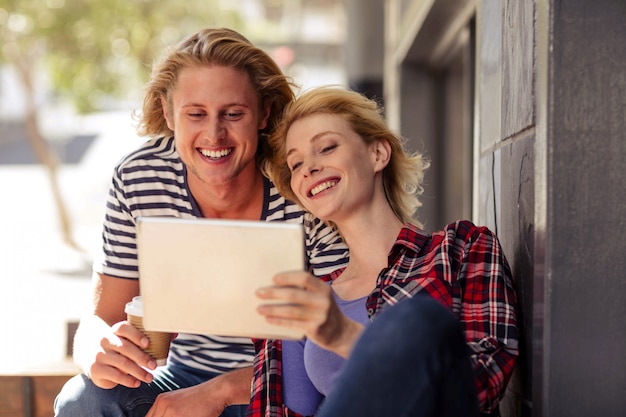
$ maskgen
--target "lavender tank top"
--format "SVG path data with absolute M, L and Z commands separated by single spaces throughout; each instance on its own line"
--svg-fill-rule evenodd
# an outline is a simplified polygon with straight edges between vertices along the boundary
M 283 400 L 286 406 L 293 411 L 306 416 L 315 414 L 322 401 L 330 390 L 335 379 L 339 373 L 341 366 L 346 361 L 342 357 L 324 349 L 309 340 L 295 341 L 283 340 L 282 345 L 283 387 Z M 347 301 L 339 298 L 333 291 L 334 298 L 341 311 L 348 317 L 364 325 L 368 324 L 369 320 L 365 305 L 367 297 Z
M 335 380 L 340 372 L 341 368 L 345 361 L 345 359 L 338 355 L 322 348 L 310 340 L 306 340 L 304 350 L 304 362 L 305 368 L 310 380 L 316 388 L 322 395 L 327 396 L 331 390 Z M 351 300 L 342 300 L 333 292 L 336 301 L 338 306 L 345 315 L 355 321 L 356 321 L 366 326 L 370 323 L 365 305 L 367 297 Z

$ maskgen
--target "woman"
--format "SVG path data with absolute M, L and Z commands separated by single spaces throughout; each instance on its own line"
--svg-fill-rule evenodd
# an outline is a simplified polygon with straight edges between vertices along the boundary
M 418 197 L 427 163 L 420 154 L 409 155 L 404 151 L 402 140 L 387 127 L 376 103 L 354 92 L 327 87 L 310 90 L 288 106 L 283 119 L 269 141 L 275 153 L 265 168 L 281 193 L 337 228 L 350 249 L 349 265 L 319 280 L 306 272 L 285 272 L 274 277 L 275 287 L 259 289 L 258 297 L 272 302 L 258 308 L 270 323 L 304 330 L 306 342 L 257 340 L 252 400 L 247 415 L 373 415 L 472 415 L 477 403 L 483 413 L 497 413 L 497 404 L 502 396 L 517 357 L 516 301 L 509 267 L 495 235 L 487 229 L 462 220 L 448 225 L 442 231 L 427 235 L 413 216 L 420 205 Z

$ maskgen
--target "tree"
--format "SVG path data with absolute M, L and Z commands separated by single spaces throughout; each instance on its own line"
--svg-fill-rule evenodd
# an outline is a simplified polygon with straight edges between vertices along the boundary
M 22 84 L 25 97 L 25 123 L 30 144 L 38 159 L 47 171 L 51 188 L 55 201 L 63 240 L 71 247 L 79 249 L 73 237 L 72 223 L 58 185 L 59 160 L 49 145 L 39 125 L 39 111 L 41 104 L 37 99 L 35 77 L 41 73 L 47 73 L 54 93 L 69 100 L 81 114 L 108 108 L 118 100 L 123 100 L 145 82 L 149 73 L 150 64 L 165 45 L 169 45 L 198 29 L 209 26 L 226 26 L 238 29 L 242 23 L 237 12 L 220 10 L 217 0 L 196 0 L 156 2 L 149 0 L 0 0 L 0 33 L 2 40 L 0 60 L 14 67 Z

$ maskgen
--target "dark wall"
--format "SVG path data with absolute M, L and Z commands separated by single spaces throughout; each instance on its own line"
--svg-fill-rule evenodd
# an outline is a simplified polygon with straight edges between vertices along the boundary
M 626 416 L 626 255 L 626 85 L 626 0 L 552 0 L 548 17 L 550 29 L 547 75 L 546 165 L 548 176 L 546 203 L 545 262 L 543 281 L 544 298 L 542 416 Z

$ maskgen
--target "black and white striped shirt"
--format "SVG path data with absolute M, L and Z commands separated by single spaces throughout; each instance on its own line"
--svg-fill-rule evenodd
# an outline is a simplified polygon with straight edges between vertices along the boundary
M 102 253 L 94 265 L 95 272 L 123 279 L 139 279 L 136 244 L 136 219 L 141 216 L 168 216 L 182 218 L 197 218 L 202 216 L 187 187 L 186 170 L 175 149 L 173 138 L 157 138 L 146 141 L 140 148 L 123 158 L 115 168 L 107 199 L 103 233 Z M 305 228 L 308 268 L 319 277 L 347 264 L 347 249 L 336 232 L 298 206 L 279 195 L 274 185 L 267 178 L 264 182 L 264 203 L 261 221 L 283 221 L 303 223 Z M 249 338 L 222 337 L 210 335 L 180 334 L 172 344 L 169 360 L 177 364 L 204 371 L 220 373 L 250 365 L 255 353 Z

